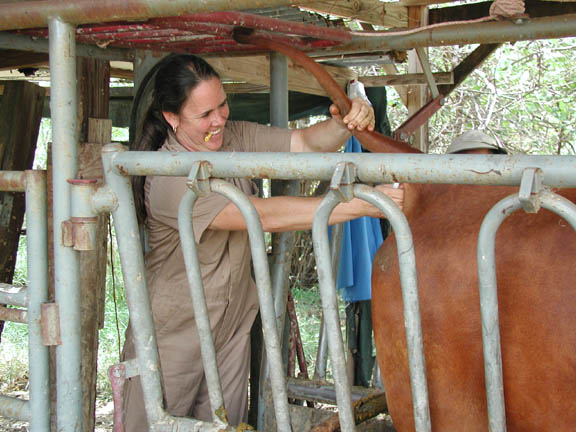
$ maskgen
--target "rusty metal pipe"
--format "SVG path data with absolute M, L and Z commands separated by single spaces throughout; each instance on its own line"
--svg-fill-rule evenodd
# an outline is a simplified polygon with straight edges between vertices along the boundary
M 54 0 L 50 1 L 38 0 L 3 4 L 0 7 L 0 31 L 42 27 L 46 27 L 50 18 L 58 17 L 63 21 L 73 25 L 128 20 L 140 20 L 150 18 L 172 16 L 203 12 L 210 12 L 226 10 L 237 10 L 274 7 L 291 5 L 291 0 L 211 0 L 207 1 L 177 0 L 125 0 L 120 2 L 116 0 L 100 0 L 96 2 L 92 0 Z
M 532 18 L 528 21 L 517 23 L 510 21 L 502 21 L 448 25 L 429 29 L 415 30 L 411 33 L 393 32 L 382 32 L 355 36 L 351 42 L 323 50 L 322 55 L 336 55 L 354 52 L 379 52 L 393 50 L 407 50 L 419 47 L 425 47 L 476 44 L 486 44 L 569 37 L 576 36 L 576 14 L 566 14 L 558 16 L 539 18 Z
M 345 93 L 325 69 L 301 51 L 283 43 L 253 34 L 251 30 L 242 28 L 237 28 L 235 34 L 235 38 L 238 42 L 250 44 L 262 47 L 272 51 L 277 51 L 289 57 L 296 63 L 308 70 L 318 81 L 344 116 L 348 113 L 351 107 L 351 102 Z M 359 140 L 363 147 L 372 152 L 387 153 L 420 153 L 419 150 L 411 148 L 407 143 L 387 137 L 377 132 L 365 131 L 356 131 L 352 134 Z

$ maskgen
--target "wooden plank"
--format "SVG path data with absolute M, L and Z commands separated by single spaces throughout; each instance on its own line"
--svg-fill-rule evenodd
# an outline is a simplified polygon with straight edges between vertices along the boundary
M 362 82 L 366 87 L 387 86 L 427 85 L 427 82 L 424 73 L 409 73 L 407 74 L 394 74 L 378 76 L 371 76 L 359 77 L 358 80 Z M 454 81 L 454 77 L 452 72 L 442 72 L 438 73 L 434 73 L 433 75 L 437 84 L 452 84 Z
M 497 49 L 502 45 L 500 44 L 486 44 L 479 46 L 462 61 L 459 65 L 454 68 L 454 83 L 452 84 L 443 85 L 439 86 L 440 93 L 446 96 L 448 95 L 458 86 Z
M 94 431 L 98 345 L 98 331 L 101 326 L 105 295 L 107 230 L 107 217 L 99 215 L 96 238 L 97 242 L 96 250 L 79 252 L 82 330 L 82 373 L 83 399 L 83 432 L 90 432 Z M 78 150 L 78 178 L 95 179 L 101 184 L 103 176 L 100 156 L 102 145 L 111 142 L 111 122 L 108 118 L 110 64 L 105 61 L 88 58 L 77 58 L 79 107 L 78 114 L 79 135 L 81 143 Z
M 337 1 L 333 0 L 317 1 L 309 1 L 302 0 L 292 2 L 301 9 L 340 17 L 354 19 L 376 25 L 387 27 L 407 27 L 407 23 L 408 15 L 406 6 L 395 2 L 382 2 L 378 0 L 347 1 L 343 0 Z
M 426 102 L 427 94 L 427 89 L 417 85 L 408 86 L 408 101 L 407 108 L 409 117 L 417 113 Z M 415 6 L 408 8 L 409 18 L 409 28 L 415 28 L 427 24 L 427 8 L 423 6 Z M 412 146 L 426 152 L 428 143 L 428 127 L 427 124 L 419 128 L 419 129 L 413 136 Z M 410 50 L 408 54 L 408 73 L 422 73 L 422 69 L 415 50 Z
M 257 56 L 248 56 L 229 58 L 208 58 L 206 59 L 220 75 L 223 80 L 233 80 L 239 82 L 243 82 L 254 85 L 269 87 L 270 80 L 269 59 L 269 55 L 259 55 Z M 304 93 L 323 96 L 327 96 L 326 92 L 308 72 L 288 59 L 288 86 L 290 91 L 298 91 Z M 353 71 L 343 67 L 323 66 L 332 76 L 341 87 L 345 88 L 348 80 L 357 78 L 357 74 Z
M 41 119 L 45 90 L 41 87 L 31 83 L 22 81 L 8 81 L 3 83 L 4 92 L 0 101 L 0 170 L 15 170 L 20 171 L 32 168 Z M 23 193 L 0 192 L 0 282 L 11 283 L 13 279 L 20 235 L 25 209 L 25 198 Z M 0 322 L 0 339 L 3 326 L 3 322 Z

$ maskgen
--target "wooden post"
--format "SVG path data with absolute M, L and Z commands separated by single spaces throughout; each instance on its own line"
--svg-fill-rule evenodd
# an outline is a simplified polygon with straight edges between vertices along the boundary
M 407 108 L 409 117 L 420 109 L 427 102 L 427 88 L 419 85 L 408 86 L 407 97 Z M 427 6 L 413 6 L 408 8 L 408 28 L 418 27 L 427 23 Z M 413 138 L 412 146 L 421 150 L 427 153 L 428 147 L 428 125 L 427 123 L 414 133 Z M 408 51 L 408 73 L 422 73 L 422 69 L 417 55 L 415 50 Z
M 98 330 L 102 327 L 105 296 L 107 236 L 107 216 L 100 214 L 97 229 L 97 246 L 95 250 L 79 253 L 82 327 L 82 376 L 83 398 L 83 431 L 92 432 L 95 426 L 95 410 L 98 344 Z M 98 184 L 102 184 L 103 174 L 101 159 L 101 147 L 111 141 L 112 121 L 108 120 L 110 67 L 108 62 L 86 58 L 77 58 L 78 75 L 79 121 L 78 178 L 97 179 Z
M 32 168 L 41 119 L 42 109 L 44 102 L 45 89 L 29 82 L 21 81 L 6 81 L 0 103 L 0 170 L 24 170 Z M 20 235 L 25 210 L 24 193 L 18 193 L 0 192 L 0 282 L 11 283 L 13 279 Z M 0 338 L 4 322 L 0 321 Z

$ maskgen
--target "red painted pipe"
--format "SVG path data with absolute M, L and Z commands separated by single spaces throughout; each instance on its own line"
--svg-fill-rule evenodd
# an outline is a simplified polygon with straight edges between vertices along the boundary
M 321 27 L 297 22 L 288 21 L 252 14 L 243 13 L 234 11 L 219 11 L 221 12 L 201 13 L 190 14 L 178 17 L 171 17 L 160 20 L 169 23 L 179 23 L 200 22 L 218 24 L 224 24 L 279 33 L 291 34 L 301 36 L 340 42 L 350 42 L 352 37 L 349 32 L 341 29 Z M 159 19 L 148 21 L 152 24 Z
M 238 29 L 235 33 L 235 38 L 238 42 L 256 45 L 270 50 L 279 52 L 289 57 L 296 63 L 308 70 L 318 81 L 344 116 L 348 113 L 351 107 L 351 101 L 344 92 L 325 69 L 302 52 L 290 46 L 277 41 L 260 37 L 245 29 Z M 402 141 L 398 141 L 376 132 L 365 131 L 355 131 L 353 134 L 360 142 L 363 147 L 372 152 L 379 153 L 421 153 L 420 151 L 411 147 L 406 143 Z

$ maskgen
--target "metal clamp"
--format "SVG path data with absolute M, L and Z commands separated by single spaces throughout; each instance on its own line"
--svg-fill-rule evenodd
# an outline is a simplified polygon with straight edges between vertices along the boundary
M 195 161 L 192 165 L 188 178 L 187 185 L 190 189 L 200 197 L 208 195 L 211 191 L 210 184 L 210 178 L 212 175 L 213 168 L 211 164 L 207 161 Z
M 543 176 L 541 168 L 525 168 L 523 172 L 519 191 L 518 198 L 522 206 L 527 213 L 537 213 L 540 208 L 540 194 L 543 190 L 542 176 Z
M 348 162 L 339 162 L 336 166 L 336 168 L 330 182 L 330 190 L 334 192 L 342 202 L 349 202 L 354 198 L 353 187 L 357 177 L 357 172 L 355 164 Z

